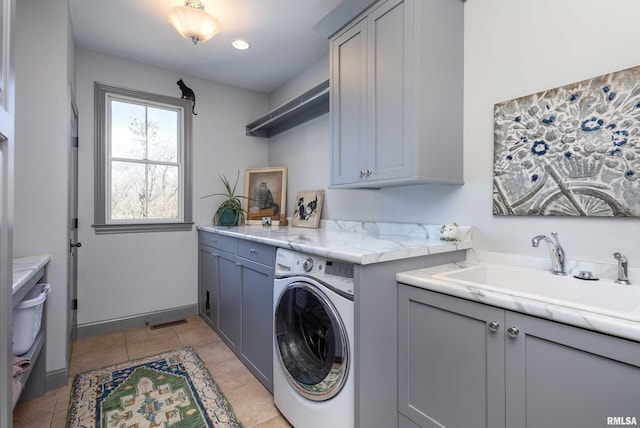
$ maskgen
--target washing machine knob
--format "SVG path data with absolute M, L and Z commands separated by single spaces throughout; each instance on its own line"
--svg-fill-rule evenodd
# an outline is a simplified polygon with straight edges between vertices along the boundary
M 312 258 L 308 258 L 303 262 L 302 267 L 305 272 L 310 272 L 313 268 L 314 262 Z

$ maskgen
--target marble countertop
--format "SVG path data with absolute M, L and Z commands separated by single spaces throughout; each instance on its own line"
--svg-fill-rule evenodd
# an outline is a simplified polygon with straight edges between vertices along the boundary
M 13 259 L 13 280 L 12 289 L 14 297 L 19 292 L 24 285 L 28 283 L 31 278 L 50 261 L 50 255 L 37 255 L 35 256 L 28 256 Z
M 640 342 L 640 322 L 633 321 L 600 314 L 525 298 L 482 288 L 459 284 L 434 278 L 433 275 L 476 265 L 479 262 L 475 260 L 463 262 L 441 265 L 433 267 L 398 273 L 396 277 L 398 282 L 453 296 L 551 320 L 629 339 Z
M 289 249 L 315 255 L 364 265 L 401 259 L 468 249 L 472 248 L 471 227 L 460 226 L 459 241 L 444 241 L 440 239 L 440 225 L 339 221 L 322 220 L 320 228 L 316 229 L 294 227 L 247 225 L 232 227 L 198 226 L 198 230 L 211 232 Z

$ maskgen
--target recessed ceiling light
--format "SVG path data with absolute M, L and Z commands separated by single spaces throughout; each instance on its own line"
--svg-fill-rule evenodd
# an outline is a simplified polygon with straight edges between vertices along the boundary
M 249 49 L 250 45 L 249 43 L 241 39 L 237 39 L 232 42 L 232 46 L 237 49 L 240 50 L 245 50 Z

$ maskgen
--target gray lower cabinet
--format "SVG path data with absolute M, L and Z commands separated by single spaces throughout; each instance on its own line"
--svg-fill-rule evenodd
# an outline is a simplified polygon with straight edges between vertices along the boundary
M 481 428 L 504 428 L 504 336 L 490 331 L 486 326 L 492 321 L 503 325 L 504 311 L 499 309 L 409 286 L 399 285 L 399 412 L 422 427 Z
M 405 285 L 399 285 L 399 427 L 480 427 L 503 428 L 521 427 L 534 428 L 605 426 L 615 418 L 635 418 L 640 422 L 640 347 L 639 343 L 450 296 Z
M 198 307 L 201 315 L 245 365 L 265 386 L 268 390 L 272 392 L 272 357 L 273 291 L 275 256 L 276 247 L 201 231 L 199 237 L 199 295 Z
M 273 267 L 247 261 L 242 261 L 242 330 L 241 334 L 242 346 L 242 355 L 249 364 L 252 371 L 271 392 L 272 388 L 273 358 Z
M 620 425 L 619 420 L 631 422 L 635 418 L 634 426 L 640 423 L 640 343 L 513 312 L 506 311 L 505 328 L 511 330 L 506 335 L 506 427 L 582 427 Z
M 204 245 L 200 244 L 199 249 L 198 264 L 199 268 L 198 275 L 198 307 L 200 315 L 204 317 L 215 327 L 217 327 L 218 321 L 218 256 L 215 249 Z
M 230 348 L 238 354 L 241 344 L 242 282 L 242 274 L 237 256 L 223 251 L 218 251 L 218 268 L 219 272 L 218 281 L 219 292 L 218 323 L 218 330 L 225 339 Z

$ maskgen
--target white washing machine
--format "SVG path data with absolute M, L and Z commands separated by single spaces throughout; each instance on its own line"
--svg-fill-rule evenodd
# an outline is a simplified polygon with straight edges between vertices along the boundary
M 278 248 L 276 258 L 274 293 L 274 357 L 273 384 L 274 402 L 280 411 L 295 428 L 354 428 L 354 337 L 353 264 Z

